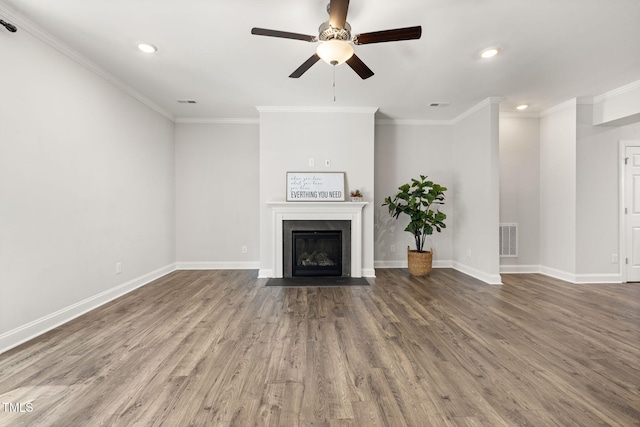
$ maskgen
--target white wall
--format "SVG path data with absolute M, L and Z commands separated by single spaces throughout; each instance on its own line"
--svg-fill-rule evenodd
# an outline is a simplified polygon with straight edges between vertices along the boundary
M 577 229 L 576 254 L 577 260 L 576 271 L 579 280 L 598 281 L 620 281 L 620 264 L 612 264 L 612 254 L 619 254 L 620 201 L 619 196 L 620 174 L 619 140 L 640 140 L 640 123 L 618 127 L 612 126 L 592 126 L 593 105 L 578 105 L 577 112 L 577 216 L 576 225 Z
M 540 120 L 536 118 L 526 118 L 506 117 L 500 116 L 500 223 L 518 223 L 518 257 L 512 258 L 504 257 L 500 258 L 501 270 L 510 272 L 529 271 L 538 271 L 540 262 L 539 239 L 540 228 L 539 207 L 540 197 L 540 154 L 539 150 L 540 132 Z
M 62 322 L 131 287 L 169 270 L 174 262 L 174 237 L 173 124 L 93 73 L 33 37 L 25 30 L 2 38 L 2 66 L 0 70 L 0 260 L 0 351 Z M 116 262 L 122 262 L 122 274 L 115 274 Z
M 266 203 L 272 201 L 285 201 L 286 171 L 346 172 L 347 192 L 352 189 L 360 189 L 366 201 L 371 203 L 363 209 L 363 254 L 362 263 L 363 275 L 374 275 L 373 201 L 374 193 L 374 116 L 376 109 L 286 108 L 266 108 L 260 108 L 260 234 L 261 238 L 260 261 L 261 274 L 266 274 L 274 268 L 271 264 L 273 248 L 273 240 L 271 234 L 271 214 Z M 310 158 L 315 159 L 315 166 L 311 167 L 307 164 Z M 323 166 L 326 159 L 331 161 L 331 167 Z
M 489 99 L 476 107 L 454 125 L 453 134 L 453 257 L 454 267 L 466 273 L 492 284 L 501 284 L 499 272 L 498 239 L 499 209 L 499 123 L 497 100 Z
M 435 182 L 448 188 L 445 203 L 439 209 L 449 216 L 445 222 L 447 228 L 440 233 L 435 232 L 427 241 L 426 246 L 434 249 L 434 266 L 451 266 L 453 231 L 451 227 L 453 191 L 452 184 L 452 125 L 408 125 L 387 124 L 376 126 L 375 145 L 375 195 L 374 200 L 375 228 L 375 258 L 377 267 L 386 267 L 407 268 L 407 245 L 415 250 L 415 242 L 413 236 L 404 230 L 409 220 L 405 215 L 397 220 L 390 216 L 387 207 L 382 207 L 385 197 L 396 195 L 399 186 L 410 182 L 412 178 L 418 179 L 420 175 L 426 175 Z M 395 246 L 396 252 L 391 251 L 391 246 Z
M 260 197 L 259 164 L 259 124 L 219 124 L 176 124 L 176 149 L 175 153 L 176 171 L 176 255 L 179 268 L 258 268 L 260 235 L 259 226 Z M 247 246 L 247 253 L 243 254 L 241 250 L 242 246 Z
M 577 185 L 576 170 L 576 102 L 573 100 L 548 111 L 542 116 L 540 126 L 540 262 L 545 273 L 571 281 L 576 271 L 576 190 Z

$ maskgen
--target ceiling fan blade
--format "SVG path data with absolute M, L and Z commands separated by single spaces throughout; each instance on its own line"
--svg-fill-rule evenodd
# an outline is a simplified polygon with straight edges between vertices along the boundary
M 289 76 L 291 78 L 298 78 L 302 76 L 306 71 L 318 61 L 320 60 L 320 57 L 316 54 L 314 54 Z
M 311 42 L 315 42 L 319 39 L 315 36 L 296 33 L 280 31 L 261 28 L 252 28 L 251 34 L 256 35 L 275 37 L 282 38 L 293 39 Z
M 379 31 L 360 34 L 354 37 L 353 43 L 357 45 L 376 43 L 385 42 L 417 39 L 421 38 L 422 30 L 421 26 L 414 26 L 416 27 L 411 27 Z
M 349 4 L 349 0 L 330 0 L 329 11 L 330 17 L 329 22 L 333 28 L 339 29 L 343 29 L 345 27 Z
M 354 54 L 346 62 L 362 79 L 366 79 L 374 75 L 373 71 L 367 67 L 362 60 Z

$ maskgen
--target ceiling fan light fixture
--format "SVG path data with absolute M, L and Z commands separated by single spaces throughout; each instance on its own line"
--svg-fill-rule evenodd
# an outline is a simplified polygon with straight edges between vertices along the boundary
M 337 40 L 328 40 L 321 43 L 316 50 L 317 55 L 328 64 L 336 66 L 343 63 L 352 57 L 354 53 L 353 47 L 347 42 L 341 40 Z

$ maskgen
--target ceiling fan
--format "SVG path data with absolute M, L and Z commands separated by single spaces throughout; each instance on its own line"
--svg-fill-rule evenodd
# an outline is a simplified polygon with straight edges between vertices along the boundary
M 346 62 L 362 79 L 366 79 L 374 75 L 373 71 L 357 57 L 351 44 L 358 45 L 386 42 L 420 39 L 422 31 L 421 26 L 402 28 L 372 32 L 351 36 L 351 25 L 346 21 L 349 4 L 349 0 L 330 0 L 327 10 L 329 14 L 329 20 L 321 24 L 319 28 L 319 35 L 317 36 L 259 28 L 253 28 L 250 33 L 257 35 L 291 39 L 313 42 L 322 42 L 318 47 L 315 53 L 288 77 L 293 78 L 299 78 L 312 66 L 321 59 L 333 66 Z

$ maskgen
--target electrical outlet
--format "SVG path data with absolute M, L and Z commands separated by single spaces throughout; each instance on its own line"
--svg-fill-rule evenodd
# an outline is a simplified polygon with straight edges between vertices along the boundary
M 396 248 L 395 245 L 391 244 L 393 245 L 390 245 L 390 252 L 394 253 L 396 252 Z
M 467 257 L 470 258 L 472 257 L 471 249 L 468 248 L 467 251 Z
M 315 166 L 315 160 L 312 158 L 311 157 L 308 161 L 308 166 L 313 167 Z
M 611 257 L 611 263 L 614 264 L 618 264 L 619 262 L 619 255 L 617 254 L 612 254 Z
M 242 246 L 241 248 L 241 252 L 244 254 L 247 254 L 248 253 L 248 249 L 247 246 Z
M 121 274 L 122 270 L 122 264 L 121 262 L 117 262 L 115 265 L 115 273 L 117 274 Z

